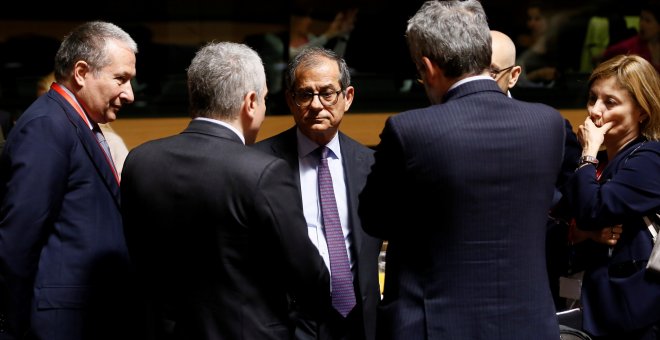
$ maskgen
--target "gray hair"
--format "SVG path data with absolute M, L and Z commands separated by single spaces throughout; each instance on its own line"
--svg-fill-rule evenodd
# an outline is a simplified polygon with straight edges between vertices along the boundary
M 238 116 L 245 95 L 251 91 L 255 91 L 260 101 L 266 88 L 266 80 L 263 62 L 257 53 L 247 45 L 230 42 L 211 42 L 199 49 L 187 70 L 187 78 L 190 114 L 193 117 L 219 118 L 232 120 Z
M 490 65 L 492 50 L 490 32 L 485 12 L 479 1 L 475 0 L 457 0 L 437 1 L 433 0 L 425 2 L 415 15 L 408 22 L 406 37 L 412 58 L 416 65 L 420 65 L 423 55 L 428 58 L 443 70 L 446 77 L 458 77 L 464 75 L 474 75 L 482 73 Z
M 81 61 L 85 61 L 95 75 L 103 68 L 112 63 L 107 50 L 108 41 L 115 40 L 122 42 L 136 55 L 138 52 L 137 44 L 129 34 L 119 27 L 112 23 L 99 21 L 92 21 L 80 25 L 65 36 L 56 54 L 54 64 L 54 76 L 57 81 L 62 81 L 70 77 L 76 62 Z
M 340 74 L 340 78 L 339 81 L 342 91 L 351 85 L 350 72 L 344 59 L 332 51 L 321 47 L 310 47 L 303 50 L 292 59 L 287 68 L 285 76 L 285 84 L 286 90 L 290 92 L 293 91 L 296 84 L 296 73 L 299 68 L 310 68 L 314 67 L 320 63 L 322 58 L 333 60 L 337 62 Z

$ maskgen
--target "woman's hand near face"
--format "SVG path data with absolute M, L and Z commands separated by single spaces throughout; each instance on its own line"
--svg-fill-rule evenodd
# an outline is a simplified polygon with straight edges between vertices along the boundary
M 596 156 L 598 151 L 603 143 L 605 134 L 612 128 L 613 122 L 608 122 L 599 127 L 592 121 L 590 117 L 587 117 L 583 124 L 579 125 L 578 130 L 578 139 L 583 149 L 582 155 Z

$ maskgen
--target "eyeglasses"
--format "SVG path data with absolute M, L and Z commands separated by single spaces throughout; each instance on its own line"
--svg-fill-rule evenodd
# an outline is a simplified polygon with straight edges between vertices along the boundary
M 495 68 L 490 68 L 490 76 L 494 79 L 496 79 L 500 73 L 508 71 L 512 69 L 512 68 L 516 66 L 514 65 L 507 67 L 499 70 Z
M 292 93 L 293 100 L 297 106 L 302 108 L 306 108 L 310 106 L 314 98 L 314 96 L 318 96 L 319 100 L 323 106 L 328 107 L 335 105 L 338 101 L 339 95 L 343 90 L 339 90 L 337 91 L 330 91 L 321 93 L 305 92 L 296 92 Z

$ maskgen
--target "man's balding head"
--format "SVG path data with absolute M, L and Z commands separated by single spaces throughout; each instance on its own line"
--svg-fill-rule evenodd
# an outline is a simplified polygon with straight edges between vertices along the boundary
M 515 66 L 516 56 L 516 50 L 515 45 L 511 39 L 504 33 L 497 31 L 491 30 L 492 45 L 491 74 L 497 82 L 502 91 L 507 93 L 509 89 L 514 87 L 521 72 L 521 66 Z

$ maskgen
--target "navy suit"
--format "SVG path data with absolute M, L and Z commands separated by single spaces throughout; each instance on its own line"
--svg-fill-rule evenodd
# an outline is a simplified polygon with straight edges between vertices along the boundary
M 181 134 L 145 143 L 133 149 L 126 159 L 122 176 L 122 210 L 129 250 L 144 285 L 144 292 L 149 308 L 148 333 L 161 339 L 168 335 L 173 339 L 291 339 L 294 329 L 288 318 L 290 296 L 309 313 L 315 313 L 329 306 L 329 275 L 324 263 L 307 236 L 301 203 L 291 176 L 291 168 L 280 159 L 245 146 L 235 132 L 217 123 L 194 119 Z
M 359 194 L 363 188 L 373 160 L 373 151 L 338 131 L 343 164 L 345 175 L 349 209 L 349 217 L 352 228 L 353 245 L 352 254 L 357 260 L 353 270 L 356 295 L 358 302 L 357 310 L 361 312 L 359 329 L 348 329 L 349 339 L 356 339 L 362 332 L 365 339 L 375 339 L 376 315 L 376 307 L 380 297 L 378 278 L 378 257 L 382 241 L 368 235 L 363 231 L 360 220 L 357 214 L 358 198 Z M 298 172 L 299 166 L 297 146 L 296 126 L 277 135 L 257 143 L 254 147 L 282 158 L 287 161 L 294 170 L 294 176 L 298 189 L 298 197 L 302 197 Z M 328 325 L 321 325 L 319 339 L 331 339 L 332 329 L 323 329 Z
M 9 295 L 8 311 L 9 321 L 0 337 L 11 336 L 45 339 L 80 339 L 127 338 L 124 328 L 129 326 L 123 318 L 131 310 L 126 306 L 129 265 L 120 212 L 119 185 L 93 133 L 77 112 L 59 93 L 51 89 L 47 94 L 37 99 L 21 116 L 9 135 L 5 150 L 0 159 L 0 273 Z
M 580 244 L 579 254 L 584 256 L 581 261 L 587 266 L 582 287 L 583 328 L 593 335 L 617 335 L 622 339 L 639 339 L 654 324 L 660 322 L 660 282 L 645 277 L 644 267 L 653 246 L 651 235 L 643 221 L 642 217 L 659 211 L 660 205 L 660 142 L 639 138 L 624 147 L 605 167 L 598 181 L 596 177 L 596 168 L 592 166 L 581 167 L 562 189 L 564 196 L 563 202 L 570 210 L 580 229 L 596 230 L 622 223 L 623 231 L 613 251 L 612 258 L 608 257 L 608 246 L 590 241 L 586 241 Z
M 478 78 L 450 90 L 440 104 L 401 113 L 388 118 L 375 154 L 375 161 L 360 200 L 359 212 L 366 233 L 388 240 L 384 296 L 378 312 L 378 339 L 559 339 L 559 329 L 546 273 L 545 250 L 546 220 L 561 162 L 564 139 L 564 122 L 559 112 L 543 104 L 526 103 L 506 97 L 492 80 Z

